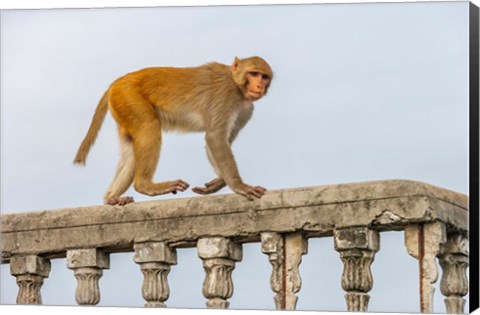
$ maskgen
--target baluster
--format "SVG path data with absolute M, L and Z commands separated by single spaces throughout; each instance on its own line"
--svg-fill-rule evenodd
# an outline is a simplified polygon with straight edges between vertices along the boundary
M 261 249 L 263 253 L 268 255 L 269 261 L 272 266 L 272 272 L 270 280 L 271 288 L 276 294 L 274 298 L 275 305 L 277 310 L 283 310 L 286 308 L 285 303 L 284 280 L 285 269 L 284 244 L 284 239 L 282 235 L 277 233 L 261 233 Z
M 438 222 L 428 223 L 416 225 L 410 225 L 405 228 L 405 243 L 408 253 L 419 261 L 420 297 L 420 311 L 423 313 L 433 313 L 433 302 L 435 289 L 434 285 L 438 279 L 438 268 L 436 262 L 436 257 L 439 253 L 441 244 L 445 243 L 446 239 L 446 233 L 445 224 Z
M 294 294 L 300 291 L 301 285 L 301 278 L 299 272 L 299 266 L 301 262 L 302 255 L 306 254 L 308 250 L 308 243 L 301 233 L 291 233 L 283 235 L 276 233 L 261 233 L 262 247 L 262 252 L 269 256 L 269 260 L 272 266 L 271 285 L 272 290 L 277 293 L 274 299 L 275 305 L 277 310 L 295 310 L 298 297 Z
M 50 261 L 39 256 L 35 255 L 28 255 L 24 256 L 13 256 L 10 261 L 10 265 L 11 275 L 15 276 L 19 289 L 16 301 L 17 304 L 42 304 L 41 292 L 41 288 L 43 284 L 44 278 L 48 278 L 51 269 L 51 265 Z
M 134 261 L 140 265 L 144 278 L 142 289 L 143 298 L 147 301 L 144 307 L 166 307 L 165 301 L 169 298 L 170 292 L 167 277 L 170 271 L 170 265 L 177 265 L 177 259 L 176 250 L 171 248 L 165 242 L 148 242 L 144 243 L 138 243 L 134 244 L 134 248 L 135 252 Z
M 228 239 L 220 237 L 207 238 L 199 239 L 197 243 L 198 255 L 202 259 L 206 275 L 203 285 L 202 293 L 208 300 L 206 304 L 208 308 L 219 308 L 226 309 L 230 306 L 228 300 L 233 294 L 233 289 L 232 272 L 235 266 L 235 262 L 241 261 L 242 257 L 242 246 Z
M 75 294 L 76 301 L 80 305 L 95 305 L 99 303 L 101 297 L 99 285 L 99 280 L 103 274 L 103 269 L 109 269 L 109 255 L 98 249 L 81 249 L 77 250 L 71 250 L 67 251 L 67 268 L 74 270 L 74 274 L 77 281 L 77 286 Z
M 445 302 L 448 313 L 458 314 L 463 313 L 466 300 L 461 297 L 465 296 L 468 292 L 468 281 L 466 273 L 469 260 L 469 242 L 467 238 L 460 234 L 455 234 L 451 235 L 448 235 L 446 244 L 442 248 L 439 257 L 439 261 L 443 271 L 440 287 L 442 294 L 446 297 Z
M 370 267 L 374 259 L 374 255 L 379 249 L 380 244 L 378 232 L 365 227 L 356 227 L 337 230 L 334 231 L 334 245 L 336 250 L 340 253 L 340 257 L 344 265 L 342 277 L 342 287 L 347 293 L 345 296 L 348 311 L 352 312 L 355 311 L 366 312 L 368 309 L 368 305 L 370 297 L 367 293 L 373 288 L 373 278 Z

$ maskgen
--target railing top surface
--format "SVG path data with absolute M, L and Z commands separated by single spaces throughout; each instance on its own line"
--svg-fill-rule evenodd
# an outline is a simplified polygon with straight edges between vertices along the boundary
M 252 202 L 236 194 L 229 194 L 184 198 L 160 200 L 132 203 L 125 206 L 119 206 L 99 205 L 60 209 L 14 213 L 2 215 L 2 232 L 72 226 L 76 226 L 127 221 L 134 219 L 156 219 L 168 217 L 206 215 L 233 211 L 266 210 L 307 206 L 349 203 L 406 197 L 431 197 L 451 204 L 468 211 L 468 196 L 452 191 L 417 181 L 399 180 L 386 180 L 384 181 L 377 181 L 286 189 L 269 191 L 263 198 Z
M 405 224 L 438 220 L 464 231 L 468 230 L 468 196 L 421 182 L 402 180 L 377 181 L 269 191 L 262 199 L 251 202 L 240 196 L 233 194 L 141 202 L 122 206 L 92 206 L 42 211 L 7 214 L 1 216 L 3 260 L 7 260 L 11 254 L 36 251 L 45 253 L 63 251 L 69 248 L 102 246 L 114 248 L 129 248 L 132 242 L 156 240 L 178 243 L 193 241 L 201 237 L 216 235 L 249 239 L 262 232 L 274 231 L 278 232 L 303 231 L 307 233 L 328 235 L 335 229 L 356 226 L 376 226 L 380 229 L 397 229 Z

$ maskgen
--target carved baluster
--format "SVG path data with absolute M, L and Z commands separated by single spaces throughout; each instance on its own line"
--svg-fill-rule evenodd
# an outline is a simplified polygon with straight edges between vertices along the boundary
M 144 280 L 142 288 L 142 293 L 143 297 L 147 302 L 144 307 L 166 307 L 165 302 L 169 297 L 170 292 L 167 277 L 170 270 L 170 265 L 177 265 L 177 259 L 176 250 L 171 248 L 165 242 L 147 242 L 145 243 L 138 243 L 134 244 L 134 248 L 135 252 L 134 261 L 141 265 L 141 270 L 144 276 Z
M 464 313 L 464 308 L 466 300 L 461 297 L 465 296 L 468 292 L 468 281 L 466 273 L 466 270 L 468 266 L 469 246 L 469 242 L 467 238 L 460 234 L 454 234 L 452 235 L 448 235 L 446 244 L 442 248 L 439 257 L 439 261 L 443 271 L 440 287 L 442 294 L 446 297 L 445 301 L 447 312 L 457 314 Z
M 95 305 L 99 303 L 101 298 L 99 284 L 99 280 L 103 274 L 103 269 L 109 269 L 109 255 L 97 249 L 82 249 L 78 250 L 71 250 L 67 251 L 67 268 L 74 270 L 74 274 L 77 281 L 77 286 L 75 294 L 76 300 L 79 305 Z
M 198 254 L 203 261 L 203 265 L 206 272 L 206 276 L 203 285 L 202 293 L 208 300 L 206 304 L 208 308 L 221 308 L 226 309 L 229 305 L 228 299 L 233 295 L 233 289 L 232 272 L 235 266 L 235 261 L 241 261 L 242 257 L 242 249 L 241 245 L 235 243 L 229 239 L 218 237 L 200 239 L 197 244 Z
M 18 304 L 42 304 L 41 292 L 41 288 L 43 284 L 44 278 L 48 278 L 51 267 L 50 261 L 39 256 L 35 255 L 28 255 L 24 256 L 13 256 L 10 261 L 11 275 L 15 276 L 19 289 L 16 302 Z
M 261 249 L 263 253 L 268 255 L 269 261 L 272 266 L 272 272 L 270 280 L 271 288 L 276 294 L 274 298 L 275 305 L 277 310 L 284 310 L 285 308 L 284 276 L 285 272 L 284 249 L 284 239 L 282 235 L 277 233 L 261 233 L 261 239 L 262 245 Z
M 261 237 L 262 241 L 262 252 L 269 256 L 269 260 L 272 265 L 271 286 L 272 290 L 277 293 L 274 299 L 277 310 L 295 310 L 298 297 L 294 294 L 300 291 L 301 285 L 301 280 L 299 272 L 299 267 L 302 255 L 307 254 L 308 248 L 306 239 L 299 233 L 292 233 L 283 235 L 276 233 L 262 233 Z
M 298 297 L 294 294 L 300 291 L 301 285 L 301 279 L 299 271 L 299 266 L 302 260 L 302 255 L 307 254 L 308 248 L 306 240 L 301 233 L 290 233 L 285 235 L 284 245 L 285 251 L 285 266 L 286 270 L 285 297 L 285 310 L 295 310 Z
M 359 311 L 364 312 L 368 310 L 368 304 L 370 297 L 367 293 L 373 288 L 373 278 L 370 267 L 374 259 L 374 255 L 379 249 L 379 237 L 378 232 L 364 227 L 351 228 L 334 230 L 334 242 L 335 248 L 340 254 L 340 258 L 344 264 L 344 268 L 342 278 L 342 287 L 347 293 L 345 297 L 347 305 L 348 311 Z
M 407 226 L 405 229 L 405 243 L 408 253 L 419 261 L 420 287 L 420 311 L 424 313 L 433 313 L 433 302 L 435 289 L 434 285 L 438 278 L 438 268 L 436 262 L 436 257 L 439 253 L 441 244 L 445 243 L 446 239 L 446 232 L 445 225 L 439 222 L 433 222 L 424 224 Z

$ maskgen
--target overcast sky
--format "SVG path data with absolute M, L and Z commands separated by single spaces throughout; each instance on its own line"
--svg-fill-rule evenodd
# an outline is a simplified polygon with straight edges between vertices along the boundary
M 1 18 L 1 165 L 1 213 L 22 212 L 100 204 L 114 173 L 119 149 L 113 119 L 108 115 L 85 168 L 72 166 L 74 155 L 85 134 L 98 101 L 111 82 L 125 73 L 149 66 L 194 66 L 214 61 L 230 64 L 236 57 L 263 56 L 271 65 L 276 75 L 267 97 L 257 102 L 253 119 L 240 134 L 233 147 L 241 174 L 247 183 L 277 189 L 387 179 L 417 180 L 468 194 L 468 2 L 446 3 L 423 3 L 220 7 L 3 11 Z M 419 310 L 417 262 L 408 255 L 403 245 L 403 233 L 382 233 L 381 248 L 372 267 L 375 282 L 369 309 L 384 312 L 415 312 Z M 331 238 L 309 239 L 309 254 L 304 257 L 300 269 L 303 280 L 298 306 L 300 310 L 345 310 L 344 294 L 340 285 L 342 265 Z M 213 179 L 215 175 L 206 157 L 203 134 L 178 135 L 169 133 L 165 135 L 156 180 L 184 179 L 193 187 Z M 271 267 L 258 244 L 244 245 L 244 259 L 233 272 L 235 293 L 231 300 L 231 308 L 274 309 L 269 282 Z M 102 299 L 100 305 L 142 306 L 141 287 L 143 277 L 131 253 L 111 255 L 111 267 L 101 279 Z M 171 292 L 167 305 L 174 307 L 205 307 L 201 289 L 204 273 L 195 249 L 182 249 L 169 277 Z M 73 305 L 76 282 L 64 259 L 52 260 L 52 270 L 42 289 L 44 304 Z M 15 303 L 17 287 L 7 265 L 1 265 L 1 303 Z M 443 298 L 438 289 L 435 300 L 435 312 L 444 312 Z M 127 193 L 138 201 L 153 200 L 132 190 Z M 190 197 L 196 195 L 189 190 L 175 197 Z M 154 199 L 163 200 L 173 196 L 160 196 Z

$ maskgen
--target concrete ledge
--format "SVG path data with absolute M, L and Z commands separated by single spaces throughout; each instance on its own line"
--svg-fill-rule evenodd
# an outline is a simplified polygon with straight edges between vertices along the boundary
M 420 182 L 399 180 L 369 182 L 270 191 L 260 200 L 250 202 L 240 196 L 232 194 L 134 203 L 126 206 L 96 206 L 2 215 L 2 263 L 8 262 L 11 256 L 17 254 L 38 254 L 48 257 L 64 257 L 67 249 L 102 248 L 107 251 L 133 251 L 133 242 L 158 241 L 165 242 L 175 247 L 194 246 L 198 238 L 218 236 L 234 238 L 238 242 L 259 241 L 261 232 L 287 232 L 302 231 L 308 236 L 332 235 L 335 229 L 356 226 L 371 226 L 379 230 L 397 230 L 408 224 L 440 220 L 455 230 L 468 231 L 468 196 Z

